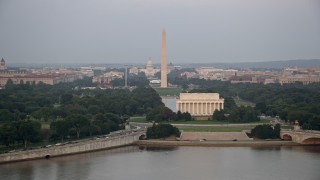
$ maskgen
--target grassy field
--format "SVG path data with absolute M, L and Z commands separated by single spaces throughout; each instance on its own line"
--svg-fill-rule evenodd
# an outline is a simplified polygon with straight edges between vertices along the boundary
M 248 106 L 255 107 L 255 104 L 252 102 L 243 100 L 243 99 L 238 98 L 234 98 L 234 100 L 237 106 L 242 106 L 240 105 L 244 106 Z
M 129 122 L 137 122 L 142 123 L 146 123 L 149 122 L 145 120 L 147 119 L 143 117 L 139 118 L 141 117 L 137 118 L 131 118 L 130 117 Z
M 172 96 L 178 96 L 182 91 L 182 89 L 180 88 L 164 88 L 154 87 L 154 88 L 158 93 L 160 96 L 169 96 L 167 95 Z
M 41 122 L 41 129 L 50 129 L 50 123 L 52 122 Z

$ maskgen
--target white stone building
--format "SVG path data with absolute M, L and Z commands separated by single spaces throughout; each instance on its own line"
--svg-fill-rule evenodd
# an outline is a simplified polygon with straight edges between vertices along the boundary
M 197 120 L 208 120 L 213 114 L 215 110 L 220 110 L 224 109 L 224 99 L 219 97 L 221 96 L 217 93 L 180 93 L 180 97 L 176 99 L 176 105 L 177 111 L 190 113 L 193 118 Z

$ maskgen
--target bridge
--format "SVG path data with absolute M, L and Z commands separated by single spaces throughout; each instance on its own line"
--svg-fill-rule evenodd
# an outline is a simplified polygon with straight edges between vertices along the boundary
M 316 144 L 320 144 L 320 131 L 303 130 L 297 129 L 299 130 L 281 130 L 280 135 L 281 138 L 285 140 L 291 140 L 294 142 L 301 144 L 311 144 L 309 145 Z

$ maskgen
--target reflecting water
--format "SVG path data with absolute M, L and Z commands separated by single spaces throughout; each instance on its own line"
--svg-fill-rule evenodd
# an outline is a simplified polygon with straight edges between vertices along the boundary
M 187 147 L 165 148 L 148 148 L 132 146 L 117 149 L 63 157 L 56 158 L 30 161 L 0 165 L 0 178 L 6 180 L 56 180 L 60 179 L 77 180 L 86 180 L 84 179 L 97 180 L 161 180 L 165 179 L 172 180 L 211 180 L 215 179 L 220 180 L 291 180 L 318 180 L 320 176 L 320 147 L 269 147 L 265 148 L 247 147 Z
M 176 112 L 176 97 L 172 96 L 161 96 L 162 100 L 162 101 L 165 105 L 165 106 L 169 108 L 174 112 Z

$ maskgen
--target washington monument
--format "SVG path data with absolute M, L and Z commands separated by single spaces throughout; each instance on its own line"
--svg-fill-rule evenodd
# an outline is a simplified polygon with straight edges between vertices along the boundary
M 163 29 L 162 34 L 162 50 L 161 67 L 161 87 L 163 88 L 167 88 L 167 70 L 166 53 L 166 33 L 165 29 Z

